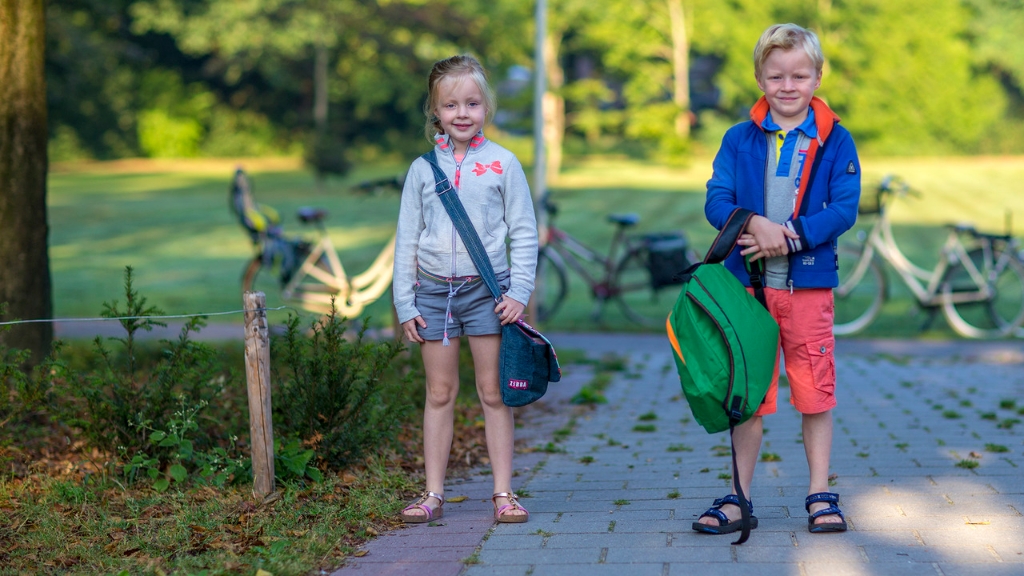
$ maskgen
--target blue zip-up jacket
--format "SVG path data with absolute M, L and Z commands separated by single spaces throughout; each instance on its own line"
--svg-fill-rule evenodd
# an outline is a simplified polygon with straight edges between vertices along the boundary
M 794 213 L 787 224 L 801 237 L 789 255 L 789 285 L 793 288 L 832 288 L 838 285 L 836 239 L 855 224 L 861 188 L 859 161 L 853 139 L 847 130 L 839 125 L 839 117 L 819 98 L 813 97 L 810 105 L 814 113 L 818 136 L 811 140 L 801 174 Z M 711 225 L 720 230 L 734 209 L 741 207 L 765 215 L 766 174 L 768 161 L 769 135 L 762 126 L 769 111 L 768 102 L 762 96 L 751 110 L 750 119 L 727 130 L 713 164 L 714 174 L 707 184 L 705 214 Z M 726 267 L 745 285 L 751 285 L 739 249 L 734 249 L 725 262 Z

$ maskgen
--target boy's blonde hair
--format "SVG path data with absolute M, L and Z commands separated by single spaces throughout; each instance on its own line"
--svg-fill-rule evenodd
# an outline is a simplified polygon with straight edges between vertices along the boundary
M 425 134 L 428 140 L 432 142 L 436 133 L 443 133 L 443 129 L 435 111 L 441 96 L 440 89 L 442 82 L 448 79 L 464 80 L 468 78 L 475 81 L 483 96 L 486 109 L 485 124 L 490 122 L 493 118 L 496 110 L 496 97 L 488 82 L 486 71 L 475 57 L 468 55 L 458 55 L 435 62 L 428 78 L 428 97 L 424 105 L 424 112 L 426 117 Z
M 772 51 L 776 49 L 789 50 L 796 48 L 802 49 L 809 57 L 820 75 L 823 69 L 824 57 L 818 37 L 813 31 L 791 23 L 773 25 L 764 31 L 757 43 L 754 50 L 755 77 L 760 80 L 764 64 Z

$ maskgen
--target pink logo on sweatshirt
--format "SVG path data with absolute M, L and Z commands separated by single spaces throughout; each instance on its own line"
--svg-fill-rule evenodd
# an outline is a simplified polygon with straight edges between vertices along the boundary
M 524 390 L 528 389 L 528 381 L 515 379 L 509 379 L 509 388 L 517 390 Z
M 487 171 L 489 169 L 499 175 L 503 173 L 503 170 L 500 164 L 500 161 L 495 161 L 487 165 L 477 162 L 473 171 L 477 176 L 483 176 Z

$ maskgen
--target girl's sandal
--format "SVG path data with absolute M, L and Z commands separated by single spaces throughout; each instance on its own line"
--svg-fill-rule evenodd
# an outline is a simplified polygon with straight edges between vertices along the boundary
M 529 517 L 529 512 L 519 504 L 517 494 L 510 492 L 500 492 L 492 495 L 492 503 L 494 506 L 494 518 L 497 523 L 526 523 Z M 508 498 L 509 504 L 502 505 L 500 509 L 495 501 L 499 498 Z M 524 514 L 507 514 L 512 510 L 521 510 Z
M 443 506 L 445 499 L 443 495 L 435 493 L 431 491 L 425 491 L 417 501 L 403 509 L 401 513 L 402 520 L 406 523 L 427 523 L 439 519 L 443 517 Z M 438 500 L 439 504 L 433 508 L 425 503 L 431 497 Z M 408 514 L 413 510 L 420 510 L 424 512 L 423 514 Z

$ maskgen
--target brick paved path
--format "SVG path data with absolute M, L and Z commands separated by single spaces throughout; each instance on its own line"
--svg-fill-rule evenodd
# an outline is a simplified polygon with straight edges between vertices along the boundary
M 448 487 L 448 495 L 468 495 L 466 502 L 448 505 L 440 527 L 418 526 L 385 535 L 367 545 L 366 553 L 335 574 L 502 575 L 734 575 L 779 574 L 1024 575 L 1024 414 L 1024 343 L 956 343 L 951 345 L 902 342 L 861 343 L 842 341 L 838 346 L 839 404 L 835 417 L 832 469 L 851 530 L 844 534 L 808 534 L 803 504 L 808 479 L 798 416 L 787 403 L 765 421 L 764 453 L 772 457 L 758 464 L 752 495 L 760 526 L 744 546 L 730 546 L 735 537 L 695 534 L 689 525 L 717 497 L 727 494 L 730 469 L 727 434 L 708 435 L 690 418 L 667 347 L 661 337 L 564 336 L 552 339 L 562 347 L 615 351 L 628 357 L 628 367 L 607 388 L 608 403 L 576 416 L 574 433 L 559 444 L 564 453 L 517 455 L 515 488 L 529 495 L 530 523 L 494 526 L 490 520 L 490 479 L 483 475 Z M 574 368 L 563 383 L 552 386 L 546 405 L 557 410 L 533 415 L 529 428 L 516 433 L 531 445 L 543 444 L 574 414 L 566 399 L 594 376 L 587 368 Z M 961 461 L 979 463 L 976 468 L 957 467 Z

